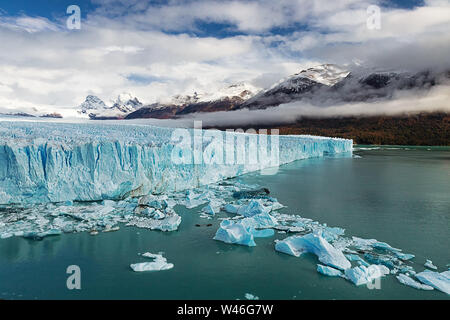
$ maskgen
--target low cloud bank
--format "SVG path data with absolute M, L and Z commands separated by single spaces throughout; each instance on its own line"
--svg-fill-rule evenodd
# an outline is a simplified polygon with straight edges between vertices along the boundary
M 434 112 L 439 111 L 446 112 L 450 112 L 450 86 L 437 86 L 424 93 L 412 93 L 398 92 L 392 100 L 358 103 L 352 103 L 342 104 L 324 107 L 319 107 L 309 104 L 301 102 L 295 102 L 261 110 L 248 110 L 248 109 L 224 112 L 204 113 L 195 114 L 184 118 L 171 121 L 183 126 L 189 126 L 195 120 L 199 120 L 203 121 L 203 126 L 232 127 L 258 125 L 266 125 L 291 123 L 302 117 L 334 117 L 357 116 L 392 115 L 423 112 Z

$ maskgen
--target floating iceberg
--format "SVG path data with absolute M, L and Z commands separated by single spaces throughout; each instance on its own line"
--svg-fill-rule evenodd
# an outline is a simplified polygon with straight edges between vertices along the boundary
M 445 272 L 440 273 L 432 271 L 427 270 L 416 274 L 415 277 L 421 282 L 437 289 L 448 294 L 450 294 L 450 272 L 447 271 Z
M 369 283 L 376 279 L 381 277 L 390 273 L 389 269 L 382 265 L 370 265 L 368 268 L 362 265 L 356 267 L 345 270 L 345 277 L 356 285 L 360 285 Z
M 258 238 L 269 237 L 273 236 L 275 233 L 273 229 L 268 229 L 258 230 L 251 228 L 250 231 L 250 233 L 252 233 L 254 238 Z
M 359 263 L 359 264 L 367 267 L 370 265 L 359 256 L 355 254 L 345 254 L 346 258 L 350 261 L 355 261 Z
M 214 207 L 210 204 L 208 204 L 208 205 L 203 208 L 202 207 L 202 212 L 203 212 L 209 215 L 214 216 L 216 212 L 215 211 Z
M 394 252 L 394 253 L 399 259 L 404 260 L 404 261 L 413 259 L 416 256 L 412 254 L 406 254 L 399 252 Z
M 399 274 L 399 275 L 395 277 L 397 278 L 399 282 L 403 284 L 417 289 L 426 290 L 433 290 L 434 288 L 428 285 L 425 285 L 421 283 L 416 281 L 410 277 L 404 274 Z
M 246 299 L 249 300 L 259 300 L 259 297 L 249 293 L 246 293 L 245 296 Z
M 298 257 L 302 254 L 308 252 L 315 254 L 321 262 L 329 266 L 342 270 L 350 268 L 351 264 L 340 250 L 335 248 L 319 235 L 311 233 L 304 236 L 292 236 L 277 242 L 274 248 L 278 251 Z
M 257 135 L 204 130 L 182 129 L 193 137 L 200 136 L 204 161 L 199 164 L 186 163 L 171 160 L 174 155 L 181 156 L 192 154 L 192 150 L 197 150 L 193 139 L 172 139 L 175 129 L 138 125 L 61 123 L 41 122 L 1 121 L 0 129 L 0 204 L 22 203 L 37 203 L 75 201 L 121 200 L 129 196 L 137 196 L 189 189 L 253 171 L 273 167 L 272 163 L 263 161 L 253 164 L 223 164 L 216 160 L 216 150 L 233 150 L 235 158 L 241 151 L 234 147 L 239 139 L 244 139 L 246 150 L 254 146 L 253 139 L 267 139 L 267 152 L 271 151 L 271 140 Z M 277 157 L 279 165 L 302 159 L 322 156 L 326 153 L 352 152 L 352 140 L 307 136 L 279 136 Z
M 322 274 L 328 276 L 341 276 L 343 275 L 341 271 L 331 267 L 318 264 L 317 267 L 317 271 Z
M 256 246 L 253 235 L 248 228 L 242 225 L 241 223 L 229 220 L 223 220 L 220 225 L 219 229 L 218 229 L 214 238 L 212 239 L 221 241 L 232 244 L 237 244 L 249 246 Z
M 257 229 L 266 228 L 271 228 L 275 227 L 278 223 L 277 219 L 272 216 L 271 214 L 264 212 L 264 213 L 252 216 L 252 217 L 245 218 L 241 220 L 241 224 L 248 228 L 252 227 L 253 228 Z
M 155 260 L 152 262 L 147 262 L 132 264 L 130 266 L 132 270 L 136 272 L 151 271 L 158 271 L 171 269 L 175 266 L 171 263 L 168 263 L 166 258 L 161 255 L 163 254 L 153 254 L 148 252 L 141 255 L 144 257 L 151 258 Z
M 250 217 L 264 213 L 267 213 L 268 210 L 262 205 L 260 201 L 256 200 L 252 200 L 246 205 L 241 206 L 238 210 L 236 214 L 242 215 L 246 217 Z
M 433 263 L 432 261 L 427 259 L 424 265 L 426 267 L 433 270 L 437 270 L 437 268 Z

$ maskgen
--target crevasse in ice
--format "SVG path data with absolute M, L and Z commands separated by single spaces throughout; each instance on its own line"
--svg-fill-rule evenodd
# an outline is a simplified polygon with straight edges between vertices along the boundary
M 176 191 L 192 188 L 249 172 L 274 166 L 269 162 L 260 160 L 256 163 L 240 164 L 236 162 L 216 162 L 217 150 L 226 150 L 237 159 L 240 149 L 234 147 L 239 138 L 244 138 L 246 150 L 250 150 L 254 143 L 255 135 L 233 133 L 215 132 L 186 129 L 192 136 L 202 135 L 201 148 L 204 161 L 199 164 L 182 164 L 172 160 L 173 153 L 180 155 L 180 159 L 195 150 L 194 138 L 183 140 L 172 140 L 172 135 L 175 129 L 150 126 L 107 124 L 95 124 L 1 121 L 0 129 L 0 204 L 62 202 L 70 200 L 89 201 L 108 199 L 123 199 L 127 196 Z M 352 152 L 352 140 L 307 136 L 279 136 L 278 145 L 278 164 L 283 164 L 299 159 L 321 156 L 326 153 Z M 267 153 L 271 152 L 271 139 L 267 139 Z

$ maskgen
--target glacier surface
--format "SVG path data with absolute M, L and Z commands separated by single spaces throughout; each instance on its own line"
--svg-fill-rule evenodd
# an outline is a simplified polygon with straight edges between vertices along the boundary
M 245 150 L 251 150 L 257 135 L 237 133 L 214 132 L 210 130 L 184 129 L 195 138 L 184 141 L 172 141 L 172 135 L 175 129 L 141 125 L 102 124 L 0 121 L 0 204 L 22 203 L 38 203 L 76 201 L 121 200 L 131 196 L 185 190 L 257 170 L 266 169 L 273 166 L 270 162 L 262 161 L 241 164 L 237 161 L 231 163 L 214 161 L 217 149 L 230 150 L 235 159 L 242 156 L 238 154 L 241 149 L 234 147 L 239 139 L 244 138 Z M 278 166 L 295 160 L 322 156 L 327 153 L 331 154 L 352 151 L 352 140 L 308 136 L 279 136 L 278 145 Z M 171 160 L 174 153 L 185 157 L 198 147 L 194 143 L 199 134 L 201 138 L 201 149 L 205 161 L 199 164 L 179 163 Z M 271 139 L 267 139 L 267 154 L 271 151 Z

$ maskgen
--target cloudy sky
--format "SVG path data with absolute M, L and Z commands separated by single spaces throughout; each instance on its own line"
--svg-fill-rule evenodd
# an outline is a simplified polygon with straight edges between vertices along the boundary
M 163 101 L 172 95 L 215 90 L 225 85 L 241 81 L 247 81 L 258 87 L 267 87 L 281 78 L 321 63 L 336 63 L 351 68 L 356 65 L 385 69 L 410 70 L 448 67 L 450 63 L 450 0 L 404 1 L 306 0 L 262 0 L 258 1 L 170 0 L 141 1 L 135 0 L 33 0 L 0 0 L 0 111 L 27 110 L 34 108 L 47 111 L 57 110 L 64 113 L 80 104 L 88 94 L 97 95 L 107 103 L 122 92 L 130 92 L 145 103 Z M 67 7 L 74 4 L 81 8 L 81 26 L 80 30 L 67 28 Z M 369 5 L 377 5 L 381 10 L 379 30 L 367 27 Z

